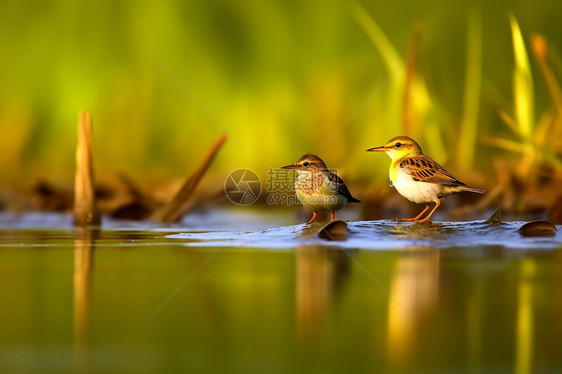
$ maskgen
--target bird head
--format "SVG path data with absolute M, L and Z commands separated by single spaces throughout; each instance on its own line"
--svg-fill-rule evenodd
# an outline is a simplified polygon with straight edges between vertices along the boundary
M 413 156 L 417 155 L 422 154 L 421 147 L 414 140 L 409 137 L 405 136 L 397 136 L 388 141 L 384 146 L 377 147 L 368 149 L 365 151 L 374 152 L 384 152 L 393 160 L 399 159 L 406 156 Z
M 327 169 L 327 167 L 323 160 L 317 156 L 313 154 L 305 154 L 298 159 L 295 163 L 291 165 L 283 166 L 282 169 L 294 169 L 298 171 L 313 171 L 323 169 Z

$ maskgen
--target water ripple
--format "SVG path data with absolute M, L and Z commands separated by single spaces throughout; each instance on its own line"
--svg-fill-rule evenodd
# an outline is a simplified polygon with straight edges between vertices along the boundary
M 248 247 L 263 248 L 291 248 L 307 245 L 321 245 L 345 248 L 378 249 L 385 249 L 415 247 L 425 246 L 444 249 L 449 248 L 485 246 L 498 246 L 517 249 L 549 249 L 562 248 L 562 234 L 559 227 L 555 236 L 547 237 L 529 238 L 521 236 L 517 231 L 525 222 L 518 221 L 506 222 L 498 226 L 491 226 L 481 221 L 459 222 L 409 223 L 402 223 L 387 220 L 367 221 L 347 222 L 349 229 L 349 234 L 347 239 L 343 241 L 327 241 L 313 235 L 309 233 L 323 226 L 319 224 L 311 226 L 304 224 L 278 227 L 255 231 L 226 232 L 220 231 L 171 234 L 167 238 L 185 240 L 185 245 L 202 246 Z

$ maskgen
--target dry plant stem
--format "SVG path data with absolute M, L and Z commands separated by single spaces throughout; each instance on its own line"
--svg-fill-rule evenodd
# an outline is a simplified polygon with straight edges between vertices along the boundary
M 549 61 L 548 44 L 547 40 L 541 35 L 535 34 L 531 39 L 531 47 L 534 55 L 547 86 L 554 106 L 554 114 L 549 121 L 544 115 L 539 122 L 540 127 L 543 131 L 537 135 L 539 144 L 549 144 L 552 149 L 556 149 L 560 145 L 559 137 L 560 131 L 559 131 L 562 120 L 562 91 Z M 559 140 L 554 142 L 546 139 L 553 137 Z
M 93 149 L 92 132 L 92 123 L 90 113 L 81 111 L 79 115 L 76 157 L 75 191 L 74 208 L 74 226 L 92 226 L 101 224 L 101 218 L 96 205 L 94 189 L 94 179 L 92 149 Z
M 183 205 L 182 210 L 182 217 L 197 209 L 210 203 L 215 200 L 226 197 L 225 196 L 224 188 L 223 184 L 218 186 L 211 187 L 209 186 L 205 186 L 205 196 L 200 196 L 196 199 L 190 199 Z
M 220 149 L 229 136 L 227 134 L 223 134 L 210 149 L 205 158 L 198 168 L 189 178 L 170 202 L 152 214 L 151 220 L 161 222 L 179 222 L 189 206 L 188 201 Z
M 532 50 L 537 61 L 541 72 L 544 78 L 550 93 L 550 95 L 553 101 L 555 109 L 559 117 L 562 117 L 562 93 L 554 73 L 547 60 L 548 58 L 548 44 L 545 38 L 541 35 L 536 34 L 532 37 L 531 42 Z

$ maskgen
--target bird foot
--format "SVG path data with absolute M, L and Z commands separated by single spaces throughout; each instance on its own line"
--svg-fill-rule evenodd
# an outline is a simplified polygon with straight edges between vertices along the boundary
M 311 223 L 317 218 L 318 214 L 318 213 L 314 211 L 313 214 L 312 218 L 306 223 L 309 224 Z
M 419 222 L 414 218 L 395 218 L 394 221 L 399 222 Z

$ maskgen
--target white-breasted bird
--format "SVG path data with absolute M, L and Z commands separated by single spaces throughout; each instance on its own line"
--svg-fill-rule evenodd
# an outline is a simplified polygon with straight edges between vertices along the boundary
M 459 181 L 431 158 L 423 154 L 420 146 L 412 138 L 405 136 L 398 136 L 391 139 L 383 146 L 367 149 L 370 152 L 384 152 L 392 159 L 389 171 L 389 177 L 392 185 L 403 196 L 412 202 L 420 204 L 425 203 L 426 207 L 417 217 L 397 220 L 402 221 L 427 222 L 440 204 L 440 198 L 461 192 L 485 193 L 482 190 L 470 187 Z M 422 219 L 422 215 L 428 210 L 433 201 L 436 205 L 427 216 Z

